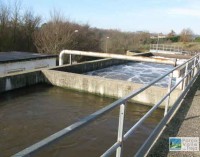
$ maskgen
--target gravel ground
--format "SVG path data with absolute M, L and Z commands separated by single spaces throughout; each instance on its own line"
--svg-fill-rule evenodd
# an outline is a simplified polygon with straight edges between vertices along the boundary
M 173 157 L 200 157 L 200 151 L 196 152 L 180 152 L 170 151 L 169 153 L 169 137 L 200 137 L 200 76 L 199 76 L 193 86 L 190 90 L 178 111 L 171 121 L 170 122 L 166 127 L 166 128 L 161 136 L 161 137 L 152 149 L 148 155 L 148 157 L 166 157 L 164 156 Z

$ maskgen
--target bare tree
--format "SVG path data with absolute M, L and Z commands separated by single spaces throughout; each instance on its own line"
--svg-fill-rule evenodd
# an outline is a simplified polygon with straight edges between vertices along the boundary
M 4 3 L 0 0 L 0 19 L 0 51 L 18 50 L 27 51 L 35 51 L 37 48 L 37 52 L 44 53 L 57 54 L 63 49 L 73 49 L 89 51 L 106 51 L 106 49 L 111 53 L 123 53 L 127 50 L 135 50 L 140 49 L 145 45 L 149 44 L 150 37 L 148 32 L 122 32 L 118 30 L 106 30 L 102 29 L 92 28 L 87 24 L 82 25 L 72 22 L 65 18 L 61 12 L 54 10 L 50 13 L 50 20 L 44 24 L 40 25 L 41 18 L 38 16 L 34 16 L 33 12 L 30 11 L 30 9 L 24 12 L 21 6 L 20 0 L 17 0 L 12 3 L 8 5 Z
M 17 0 L 16 0 L 13 5 L 11 18 L 11 22 L 13 34 L 12 33 L 13 44 L 12 42 L 14 49 L 18 48 L 15 46 L 18 44 L 16 44 L 19 31 L 18 33 L 19 28 L 21 20 L 20 12 L 21 8 L 21 1 Z
M 8 47 L 9 43 L 10 31 L 8 26 L 9 24 L 10 14 L 10 10 L 9 6 L 8 6 L 2 2 L 0 0 L 0 51 L 3 51 L 9 47 L 9 45 Z
M 23 33 L 24 31 L 23 35 L 26 41 L 27 42 L 23 44 L 25 45 L 27 50 L 34 50 L 33 43 L 33 34 L 38 27 L 41 21 L 41 17 L 39 16 L 34 16 L 33 12 L 29 10 L 25 11 L 25 12 L 23 16 Z
M 193 33 L 194 34 L 192 30 L 189 28 L 185 29 L 183 29 L 180 34 L 180 41 L 184 42 L 188 42 L 192 41 L 193 37 Z
M 71 26 L 70 22 L 66 21 L 62 18 L 60 13 L 54 11 L 52 15 L 51 16 L 51 20 L 47 23 L 43 24 L 41 28 L 37 31 L 34 33 L 35 44 L 37 48 L 38 52 L 43 53 L 50 53 L 55 54 L 59 52 L 63 49 L 70 45 L 69 43 L 71 42 L 71 38 L 74 32 L 73 28 Z
M 34 45 L 32 35 L 33 37 L 33 32 L 36 30 L 39 25 L 40 21 L 40 17 L 36 16 L 30 11 L 22 11 L 21 3 L 22 2 L 18 0 L 11 2 L 13 3 L 6 3 L 0 0 L 0 51 L 9 51 L 13 50 L 26 51 L 34 51 L 36 50 Z
M 3 2 L 0 1 L 0 28 L 1 32 L 3 32 L 5 27 L 8 25 L 10 17 L 10 10 L 9 6 L 4 5 Z

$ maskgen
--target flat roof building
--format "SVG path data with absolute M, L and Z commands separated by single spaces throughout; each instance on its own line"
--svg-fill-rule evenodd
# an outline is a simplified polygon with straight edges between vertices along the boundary
M 57 55 L 49 55 L 36 53 L 24 52 L 19 52 L 13 51 L 15 52 L 0 52 L 0 75 L 4 75 L 12 73 L 19 72 L 27 70 L 31 70 L 44 68 L 56 66 L 56 61 Z

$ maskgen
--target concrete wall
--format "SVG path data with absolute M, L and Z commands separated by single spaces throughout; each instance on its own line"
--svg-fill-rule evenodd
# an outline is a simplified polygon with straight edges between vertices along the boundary
M 87 92 L 99 95 L 117 98 L 120 98 L 128 94 L 132 91 L 140 88 L 144 86 L 144 85 L 125 81 L 108 79 L 95 76 L 82 75 L 78 74 L 71 73 L 52 70 L 42 70 L 42 71 L 45 76 L 47 84 L 48 83 L 52 84 L 56 86 L 62 87 L 75 90 Z M 141 104 L 153 105 L 156 103 L 167 93 L 167 89 L 159 87 L 153 86 L 143 92 L 131 100 L 134 102 L 143 103 Z M 180 92 L 181 91 L 177 90 L 172 94 L 171 98 L 172 102 L 174 102 L 174 98 L 177 98 Z
M 0 93 L 15 89 L 32 85 L 40 83 L 48 83 L 57 86 L 75 90 L 87 92 L 99 95 L 117 98 L 120 98 L 128 94 L 132 91 L 139 89 L 145 85 L 125 81 L 108 79 L 95 76 L 92 76 L 77 74 L 78 72 L 83 73 L 93 70 L 104 68 L 113 65 L 122 63 L 121 60 L 117 61 L 118 60 L 102 59 L 104 60 L 92 61 L 78 64 L 69 66 L 70 65 L 60 67 L 52 68 L 55 70 L 49 69 L 45 69 L 41 71 L 39 70 L 34 70 L 26 72 L 20 72 L 15 74 L 11 74 L 4 76 L 0 76 Z M 161 87 L 153 86 L 143 92 L 139 95 L 135 97 L 132 101 L 140 103 L 149 105 L 153 105 L 159 101 L 161 97 L 162 97 L 167 93 L 167 89 Z M 178 90 L 173 93 L 171 97 L 173 102 L 175 98 L 179 95 L 180 91 Z M 64 72 L 65 71 L 77 72 L 76 73 Z M 63 71 L 57 71 L 61 69 Z
M 48 58 L 46 59 L 36 59 L 25 61 L 9 62 L 5 63 L 1 63 L 0 66 L 0 75 L 2 75 L 18 72 L 28 70 L 38 69 L 50 67 L 56 66 L 56 58 Z
M 44 78 L 42 72 L 38 70 L 37 71 L 21 72 L 22 73 L 11 74 L 4 76 L 0 76 L 0 93 L 3 92 L 10 91 L 8 90 L 13 90 L 18 88 L 25 87 L 32 85 L 33 85 L 44 82 Z
M 34 85 L 38 83 L 45 83 L 43 73 L 39 70 L 28 70 L 30 71 L 16 72 L 11 74 L 1 75 L 0 76 L 0 93 L 19 88 L 24 87 L 31 85 Z M 128 61 L 117 60 L 107 59 L 103 59 L 101 60 L 85 62 L 77 64 L 71 65 L 65 65 L 61 67 L 57 67 L 52 69 L 67 71 L 71 71 L 79 73 L 81 73 L 93 70 L 98 69 L 104 68 L 109 66 L 127 62 Z M 43 65 L 47 63 L 49 60 L 47 60 L 47 62 L 39 62 L 35 61 L 33 65 L 29 60 L 25 65 L 29 63 L 30 63 L 30 67 Z M 23 63 L 25 62 L 19 62 L 19 65 L 17 66 L 24 66 Z M 52 64 L 53 66 L 55 58 L 54 60 L 50 60 Z M 17 63 L 13 63 L 13 65 L 14 66 Z M 11 64 L 12 64 L 12 63 L 8 63 Z M 50 68 L 45 68 L 48 69 Z
M 0 93 L 19 88 L 37 84 L 38 83 L 45 83 L 43 73 L 39 70 L 28 70 L 30 71 L 19 72 L 11 73 L 13 74 L 0 75 Z M 54 69 L 66 71 L 65 70 L 76 72 L 79 73 L 86 72 L 92 70 L 99 69 L 113 65 L 126 62 L 128 61 L 116 60 L 108 59 L 105 59 L 101 60 L 85 62 L 81 63 L 72 65 L 65 65 L 61 67 L 52 68 Z M 39 64 L 35 65 L 33 66 L 40 66 L 39 62 L 34 62 Z M 54 62 L 52 59 L 52 63 Z M 46 62 L 42 63 L 45 64 L 45 63 Z M 50 69 L 48 68 L 47 68 L 45 69 Z M 21 64 L 23 63 L 22 61 Z
M 52 70 L 56 70 L 60 71 L 76 73 L 80 74 L 95 70 L 102 69 L 110 66 L 115 65 L 123 64 L 129 62 L 129 61 L 124 60 L 108 59 L 99 59 L 101 60 L 89 61 L 85 62 L 72 65 L 65 65 L 54 68 L 52 68 Z

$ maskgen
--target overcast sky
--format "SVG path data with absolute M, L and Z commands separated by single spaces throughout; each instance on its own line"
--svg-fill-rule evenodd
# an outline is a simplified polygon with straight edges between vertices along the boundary
M 42 15 L 43 17 L 43 22 L 49 18 L 49 14 L 50 10 L 56 9 L 61 11 L 66 17 L 71 19 L 71 20 L 82 24 L 87 23 L 91 26 L 94 27 L 110 29 L 118 29 L 122 31 L 147 31 L 159 33 L 161 32 L 165 33 L 169 33 L 173 29 L 176 33 L 180 33 L 183 28 L 188 28 L 192 29 L 194 33 L 200 34 L 200 0 L 78 0 L 22 0 L 22 3 L 25 7 L 33 10 L 35 14 Z

